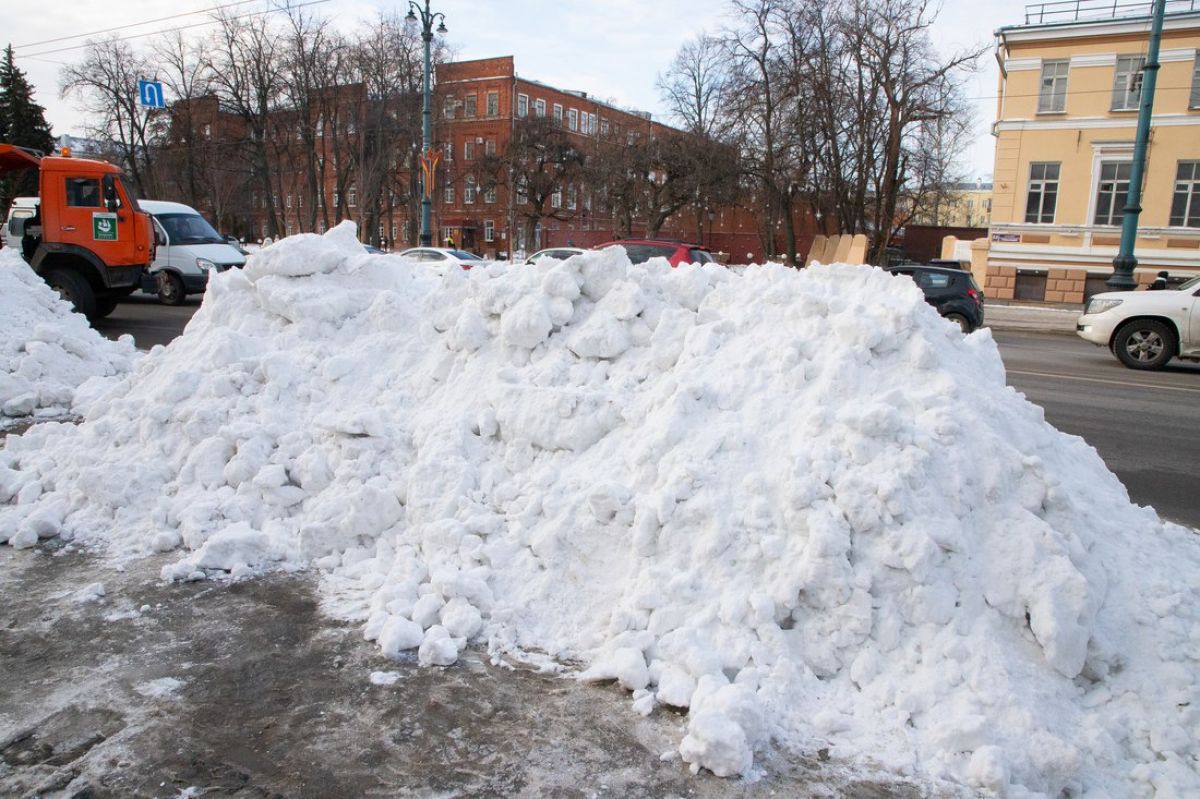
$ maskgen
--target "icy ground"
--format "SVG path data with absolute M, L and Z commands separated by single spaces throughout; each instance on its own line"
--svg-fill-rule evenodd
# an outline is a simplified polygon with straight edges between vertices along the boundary
M 136 354 L 132 339 L 126 336 L 116 343 L 104 338 L 91 328 L 85 318 L 73 312 L 44 281 L 34 273 L 14 248 L 0 248 L 0 416 L 0 429 L 33 420 L 64 417 L 69 414 L 80 386 L 92 378 L 105 378 L 128 373 Z M 92 386 L 99 391 L 100 382 Z
M 0 538 L 22 547 L 53 536 L 100 546 L 117 558 L 179 551 L 162 577 L 182 581 L 314 566 L 323 573 L 324 606 L 342 618 L 359 619 L 385 655 L 437 666 L 456 662 L 469 640 L 486 644 L 491 654 L 621 685 L 640 714 L 688 713 L 677 752 L 687 762 L 721 775 L 755 774 L 755 752 L 826 753 L 837 764 L 875 766 L 932 783 L 946 780 L 1011 796 L 1197 795 L 1200 548 L 1194 534 L 1130 504 L 1122 486 L 1083 440 L 1058 433 L 1004 381 L 1003 366 L 987 330 L 965 338 L 933 311 L 912 284 L 867 267 L 757 268 L 736 275 L 716 266 L 630 265 L 619 251 L 591 253 L 563 262 L 436 273 L 398 258 L 363 255 L 349 226 L 322 236 L 296 236 L 256 254 L 244 271 L 219 275 L 182 338 L 140 360 L 128 378 L 82 404 L 83 425 L 43 424 L 8 442 L 0 466 Z

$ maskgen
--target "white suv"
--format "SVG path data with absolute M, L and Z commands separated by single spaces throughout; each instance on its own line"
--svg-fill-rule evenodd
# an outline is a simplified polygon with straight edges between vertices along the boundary
M 1095 344 L 1108 347 L 1124 365 L 1136 369 L 1159 369 L 1174 357 L 1200 362 L 1200 276 L 1187 281 L 1174 290 L 1110 292 L 1092 296 L 1076 325 L 1078 335 Z

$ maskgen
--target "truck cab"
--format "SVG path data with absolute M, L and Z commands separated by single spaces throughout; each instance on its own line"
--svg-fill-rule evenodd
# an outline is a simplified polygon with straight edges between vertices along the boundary
M 141 210 L 120 169 L 108 162 L 70 157 L 69 152 L 59 156 L 44 156 L 14 145 L 0 144 L 0 175 L 19 169 L 37 169 L 39 192 L 35 211 L 31 216 L 17 215 L 10 220 L 8 234 L 10 246 L 20 246 L 24 259 L 79 312 L 92 319 L 109 315 L 119 299 L 140 287 L 142 275 L 154 258 L 154 241 L 150 215 Z

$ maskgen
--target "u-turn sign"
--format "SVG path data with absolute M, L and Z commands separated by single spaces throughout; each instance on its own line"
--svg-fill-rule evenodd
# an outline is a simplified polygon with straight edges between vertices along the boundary
M 166 105 L 161 82 L 144 80 L 138 80 L 139 101 L 141 105 L 148 107 L 161 108 L 165 108 Z

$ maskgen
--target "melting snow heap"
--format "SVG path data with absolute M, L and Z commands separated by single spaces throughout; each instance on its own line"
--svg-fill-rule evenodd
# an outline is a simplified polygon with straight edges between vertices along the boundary
M 63 536 L 125 556 L 180 549 L 163 577 L 182 580 L 308 565 L 321 570 L 329 607 L 363 620 L 366 634 L 390 657 L 414 649 L 421 664 L 451 664 L 468 642 L 486 643 L 493 655 L 579 665 L 583 680 L 617 680 L 644 714 L 660 705 L 689 709 L 681 757 L 720 775 L 751 774 L 753 752 L 772 743 L 932 781 L 950 780 L 1012 796 L 1199 796 L 1200 547 L 1195 534 L 1137 506 L 1084 440 L 1059 433 L 1006 380 L 988 331 L 965 337 L 928 307 L 916 287 L 868 266 L 752 267 L 739 274 L 717 266 L 631 265 L 619 249 L 536 264 L 435 273 L 426 265 L 363 253 L 349 225 L 327 234 L 289 237 L 213 280 L 203 305 L 179 340 L 146 356 L 109 393 L 89 399 L 81 426 L 46 423 L 8 441 L 0 467 L 0 539 Z
M 116 342 L 103 338 L 28 266 L 15 248 L 0 248 L 0 416 L 0 428 L 22 421 L 66 416 L 72 408 L 77 390 L 91 378 L 108 378 L 128 372 L 136 355 L 133 340 L 126 336 Z

